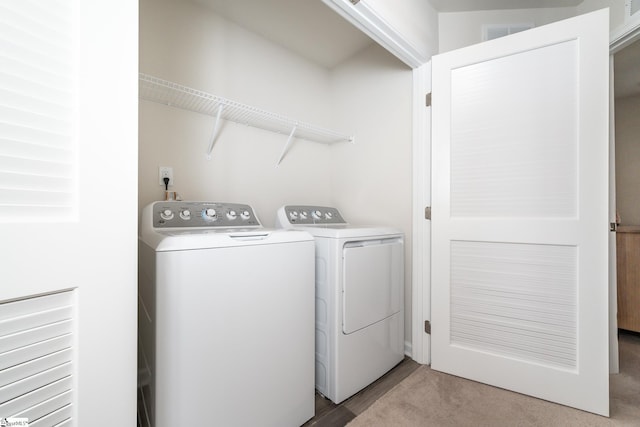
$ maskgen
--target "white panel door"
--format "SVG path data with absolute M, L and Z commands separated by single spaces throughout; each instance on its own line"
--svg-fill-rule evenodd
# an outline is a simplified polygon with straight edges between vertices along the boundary
M 604 415 L 609 413 L 608 368 L 608 12 L 604 10 L 433 57 L 432 152 L 432 365 L 434 369 Z
M 2 2 L 0 26 L 0 216 L 0 359 L 10 362 L 0 367 L 0 394 L 3 406 L 0 417 L 27 417 L 32 425 L 109 426 L 116 424 L 135 426 L 136 412 L 137 120 L 137 50 L 138 6 L 136 1 L 67 0 L 63 1 Z

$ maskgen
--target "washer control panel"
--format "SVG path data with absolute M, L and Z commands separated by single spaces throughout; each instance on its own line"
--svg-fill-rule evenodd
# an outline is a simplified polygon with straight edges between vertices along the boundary
M 245 204 L 210 202 L 162 201 L 153 204 L 153 226 L 157 228 L 192 227 L 219 227 L 223 228 L 238 227 L 262 227 L 251 206 Z
M 311 225 L 316 224 L 347 224 L 337 209 L 332 207 L 314 206 L 292 206 L 284 206 L 283 208 L 286 219 L 290 224 L 307 224 Z

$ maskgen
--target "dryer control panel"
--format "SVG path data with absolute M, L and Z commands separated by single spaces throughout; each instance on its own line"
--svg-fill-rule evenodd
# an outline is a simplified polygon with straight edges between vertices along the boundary
M 288 223 L 294 225 L 344 224 L 347 224 L 337 209 L 332 207 L 295 205 L 288 206 L 283 206 L 278 212 L 278 220 L 282 226 Z
M 154 203 L 152 211 L 153 219 L 153 225 L 155 228 L 216 227 L 228 228 L 233 227 L 262 227 L 252 207 L 245 204 L 215 202 L 175 201 L 163 201 Z

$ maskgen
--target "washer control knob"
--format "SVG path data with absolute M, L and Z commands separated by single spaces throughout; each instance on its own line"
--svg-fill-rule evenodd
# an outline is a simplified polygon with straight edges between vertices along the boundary
M 290 219 L 293 220 L 297 219 L 298 217 L 298 212 L 296 211 L 290 211 L 289 214 Z
M 190 220 L 191 218 L 191 213 L 189 209 L 182 209 L 180 213 L 180 217 L 184 220 Z
M 212 208 L 208 208 L 203 211 L 203 217 L 206 219 L 215 219 L 217 216 L 216 210 Z
M 169 209 L 164 209 L 160 214 L 161 218 L 164 220 L 169 220 L 173 219 L 174 215 L 172 211 Z
M 243 210 L 241 213 L 241 218 L 244 220 L 248 220 L 251 216 L 250 212 L 247 210 Z
M 322 212 L 319 210 L 314 210 L 312 213 L 312 217 L 317 220 L 322 218 Z
M 333 213 L 331 212 L 326 212 L 325 214 L 325 218 L 329 220 L 331 220 L 333 217 Z
M 302 219 L 306 219 L 308 217 L 308 213 L 305 211 L 301 211 L 300 214 L 300 218 Z
M 226 215 L 229 220 L 235 220 L 237 218 L 237 214 L 235 210 L 229 210 Z

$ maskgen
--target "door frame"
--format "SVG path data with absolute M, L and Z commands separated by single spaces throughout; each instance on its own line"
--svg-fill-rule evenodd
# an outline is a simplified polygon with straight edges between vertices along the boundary
M 412 294 L 412 331 L 411 356 L 417 363 L 430 364 L 430 334 L 425 333 L 424 323 L 431 320 L 431 299 L 430 260 L 431 256 L 430 223 L 425 218 L 425 208 L 431 204 L 430 186 L 431 182 L 430 150 L 431 144 L 431 123 L 430 110 L 425 114 L 424 96 L 430 91 L 431 66 L 430 62 L 414 69 L 413 136 L 413 168 L 414 172 L 413 211 Z M 610 317 L 610 373 L 617 373 L 619 369 L 618 360 L 617 317 L 617 277 L 615 269 L 615 257 L 612 261 L 609 277 Z M 610 32 L 610 55 L 614 54 L 625 47 L 640 39 L 640 12 L 636 17 L 631 19 L 622 26 Z
M 412 244 L 412 338 L 410 355 L 417 362 L 423 364 L 430 364 L 430 337 L 425 334 L 425 322 L 431 319 L 430 277 L 431 273 L 430 262 L 422 262 L 431 259 L 431 226 L 430 221 L 426 220 L 426 207 L 430 206 L 431 194 L 431 107 L 427 105 L 426 94 L 431 92 L 431 60 L 425 64 L 413 70 L 413 190 L 412 219 L 413 225 Z
M 615 109 L 614 86 L 615 77 L 614 62 L 614 54 L 640 39 L 640 12 L 635 17 L 631 18 L 622 26 L 611 32 L 610 43 L 610 134 L 609 142 L 610 151 L 610 215 L 610 223 L 616 222 L 616 198 L 615 175 Z M 619 373 L 619 352 L 617 334 L 617 261 L 616 232 L 611 232 L 609 247 L 609 262 L 610 266 L 609 273 L 609 297 L 610 319 L 609 323 L 610 343 L 609 349 L 610 367 L 610 373 Z

